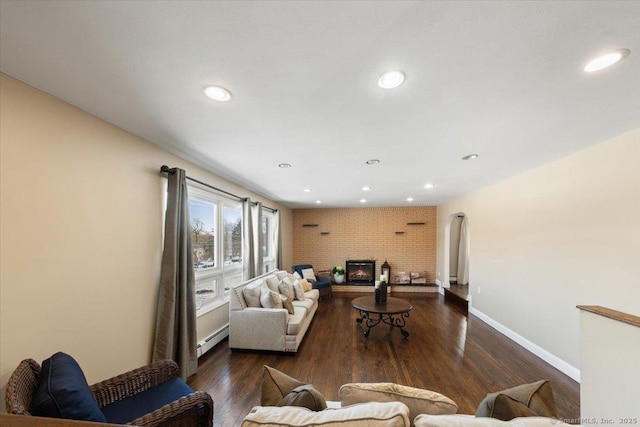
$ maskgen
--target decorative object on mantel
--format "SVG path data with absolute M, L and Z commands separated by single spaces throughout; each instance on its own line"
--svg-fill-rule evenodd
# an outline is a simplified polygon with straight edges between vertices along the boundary
M 399 284 L 402 285 L 406 284 L 410 284 L 410 277 L 411 279 L 410 273 L 404 272 L 398 272 L 395 277 L 395 284 Z
M 391 269 L 385 257 L 385 262 L 381 265 L 381 275 L 384 276 L 384 282 L 390 283 L 391 273 Z M 383 280 L 381 276 L 381 281 Z
M 340 266 L 334 266 L 332 271 L 334 276 L 334 279 L 335 283 L 340 284 L 343 282 L 346 271 L 344 267 Z
M 426 284 L 426 271 L 420 271 L 418 272 L 412 272 L 410 273 L 411 279 L 411 284 Z
M 380 275 L 380 281 L 375 282 L 375 304 L 386 304 L 387 300 L 387 280 L 385 275 Z

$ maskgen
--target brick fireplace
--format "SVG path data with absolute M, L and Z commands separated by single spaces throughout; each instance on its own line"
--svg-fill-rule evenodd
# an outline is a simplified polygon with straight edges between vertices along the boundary
M 346 279 L 348 284 L 374 285 L 375 281 L 375 261 L 371 260 L 348 260 L 346 263 Z

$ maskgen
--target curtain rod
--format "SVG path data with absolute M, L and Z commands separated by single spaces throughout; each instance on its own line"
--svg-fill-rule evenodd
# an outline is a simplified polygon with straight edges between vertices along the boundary
M 187 176 L 186 175 L 186 179 L 197 183 L 206 187 L 225 194 L 229 196 L 233 197 L 239 200 L 239 201 L 243 201 L 247 199 L 221 189 L 208 184 L 191 177 Z M 173 170 L 166 165 L 162 165 L 159 172 L 169 174 L 174 173 Z M 273 212 L 277 212 L 278 210 L 264 205 L 262 207 Z M 256 204 L 255 201 L 251 203 Z

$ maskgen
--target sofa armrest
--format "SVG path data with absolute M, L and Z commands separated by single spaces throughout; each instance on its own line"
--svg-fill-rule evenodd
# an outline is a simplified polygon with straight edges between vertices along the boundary
M 99 407 L 103 407 L 116 401 L 132 396 L 149 389 L 169 380 L 179 376 L 179 369 L 177 364 L 171 360 L 162 360 L 108 379 L 90 386 L 91 391 Z
M 182 397 L 152 412 L 134 420 L 127 424 L 143 427 L 160 427 L 179 426 L 202 427 L 211 427 L 213 424 L 213 401 L 211 397 L 208 393 L 202 391 L 198 391 Z
M 248 307 L 241 310 L 230 310 L 229 327 L 229 348 L 254 349 L 284 351 L 285 347 L 285 337 L 287 334 L 287 324 L 289 315 L 286 309 Z

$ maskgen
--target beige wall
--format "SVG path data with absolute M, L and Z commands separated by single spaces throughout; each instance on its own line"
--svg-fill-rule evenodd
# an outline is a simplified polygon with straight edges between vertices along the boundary
M 526 339 L 574 367 L 579 369 L 579 318 L 575 306 L 579 304 L 600 305 L 638 315 L 640 311 L 640 187 L 640 129 L 627 133 L 445 204 L 438 206 L 437 248 L 437 269 L 443 282 L 446 223 L 451 214 L 462 212 L 468 217 L 470 233 L 470 289 L 473 307 Z
M 640 420 L 640 353 L 640 327 L 582 310 L 580 315 L 581 382 L 580 389 L 580 411 L 583 425 L 605 424 L 620 425 L 637 425 Z
M 158 170 L 162 164 L 186 169 L 188 175 L 241 196 L 246 196 L 282 210 L 284 267 L 291 266 L 291 211 L 254 194 L 78 109 L 2 74 L 0 82 L 1 105 L 0 252 L 0 385 L 2 391 L 12 371 L 24 357 L 41 361 L 56 351 L 65 351 L 76 357 L 91 383 L 148 363 L 150 358 L 162 243 L 162 214 L 163 182 Z M 199 319 L 199 327 L 215 328 L 229 316 L 225 305 L 221 310 Z
M 435 283 L 436 211 L 435 206 L 418 206 L 416 207 L 305 209 L 293 209 L 293 240 L 294 264 L 311 263 L 316 270 L 330 269 L 335 265 L 345 266 L 346 260 L 370 259 L 376 260 L 376 275 L 380 275 L 380 267 L 386 258 L 390 265 L 392 276 L 399 271 L 427 271 L 427 283 Z M 425 225 L 407 225 L 408 222 L 424 222 Z M 318 227 L 303 227 L 303 224 L 318 224 Z M 405 234 L 397 235 L 395 231 L 401 231 Z M 330 232 L 322 236 L 320 232 Z

